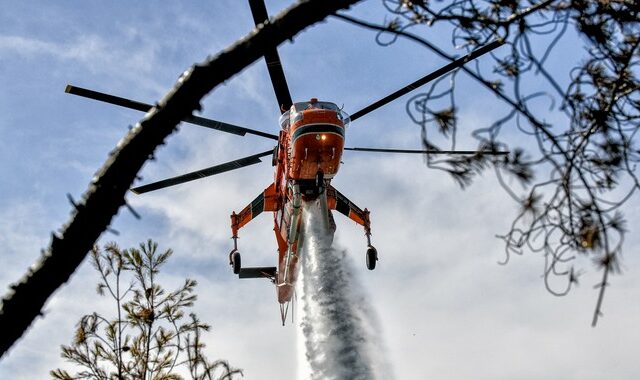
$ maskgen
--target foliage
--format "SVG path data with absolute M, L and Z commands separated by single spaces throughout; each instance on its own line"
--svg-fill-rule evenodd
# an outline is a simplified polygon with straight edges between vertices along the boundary
M 565 295 L 577 281 L 579 256 L 593 261 L 602 274 L 593 324 L 597 323 L 609 274 L 619 269 L 619 260 L 625 229 L 622 207 L 640 187 L 635 170 L 640 156 L 635 138 L 640 121 L 640 84 L 637 77 L 640 54 L 640 9 L 635 0 L 465 0 L 453 1 L 381 0 L 393 18 L 384 25 L 378 25 L 343 15 L 339 17 L 362 26 L 378 30 L 377 40 L 380 45 L 391 44 L 401 37 L 415 41 L 445 60 L 455 59 L 433 36 L 450 35 L 451 45 L 460 50 L 470 51 L 495 39 L 503 39 L 507 44 L 492 53 L 490 59 L 484 58 L 432 83 L 426 91 L 411 98 L 407 104 L 407 110 L 413 122 L 421 128 L 423 145 L 428 149 L 439 149 L 437 141 L 454 149 L 457 140 L 460 105 L 455 101 L 462 90 L 456 86 L 460 75 L 468 77 L 505 106 L 493 109 L 492 121 L 473 130 L 470 136 L 477 141 L 478 150 L 509 150 L 510 154 L 503 158 L 480 154 L 470 157 L 447 157 L 426 154 L 427 166 L 447 171 L 463 187 L 469 185 L 477 174 L 493 168 L 502 187 L 520 206 L 509 231 L 501 236 L 505 243 L 506 263 L 512 254 L 521 254 L 526 250 L 543 253 L 545 260 L 544 283 L 552 294 Z M 567 40 L 582 44 L 573 48 L 583 54 L 566 54 Z M 553 278 L 567 279 L 558 289 Z M 419 32 L 431 36 L 424 39 Z
M 158 282 L 158 272 L 172 254 L 171 249 L 159 254 L 156 242 L 150 240 L 136 249 L 121 250 L 114 244 L 107 244 L 102 251 L 94 246 L 91 257 L 94 266 L 102 278 L 96 289 L 99 295 L 109 297 L 115 302 L 115 316 L 106 317 L 95 312 L 82 317 L 70 346 L 62 346 L 62 357 L 83 369 L 73 375 L 63 369 L 56 369 L 49 374 L 57 379 L 132 379 L 175 380 L 184 378 L 178 373 L 188 372 L 191 379 L 231 379 L 242 371 L 230 367 L 228 363 L 221 360 L 210 362 L 203 354 L 204 344 L 201 339 L 202 331 L 209 331 L 209 326 L 199 321 L 193 312 L 185 315 L 196 299 L 195 291 L 196 281 L 188 279 L 176 290 L 168 292 Z

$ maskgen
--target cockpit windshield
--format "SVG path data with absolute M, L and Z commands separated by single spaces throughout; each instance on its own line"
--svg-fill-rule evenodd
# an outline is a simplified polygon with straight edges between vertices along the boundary
M 289 128 L 290 122 L 290 111 L 287 111 L 281 115 L 279 119 L 279 123 L 282 129 L 285 130 Z
M 339 111 L 339 107 L 335 104 L 330 102 L 317 101 L 315 102 L 298 102 L 294 104 L 295 110 L 297 112 L 303 111 L 309 109 L 324 109 L 328 110 Z
M 303 115 L 302 111 L 312 109 L 330 110 L 336 112 L 338 119 L 342 120 L 344 127 L 347 128 L 350 123 L 350 116 L 338 107 L 335 103 L 319 101 L 312 99 L 311 101 L 294 103 L 290 110 L 286 111 L 280 116 L 279 121 L 280 125 L 283 130 L 287 130 L 291 124 L 303 119 Z

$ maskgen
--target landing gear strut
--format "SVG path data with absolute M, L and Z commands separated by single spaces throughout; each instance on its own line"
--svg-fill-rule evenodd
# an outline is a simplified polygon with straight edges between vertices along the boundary
M 238 250 L 237 241 L 238 237 L 237 232 L 234 228 L 234 232 L 232 238 L 234 242 L 234 246 L 233 250 L 229 253 L 229 263 L 232 267 L 234 274 L 239 274 L 241 270 L 241 256 Z M 237 226 L 237 216 L 234 211 L 232 215 L 233 222 L 232 226 Z
M 371 234 L 369 216 L 369 212 L 366 208 L 364 211 L 365 219 L 365 233 L 367 240 L 366 263 L 367 269 L 371 270 L 375 269 L 378 258 L 377 250 L 372 246 L 371 241 Z

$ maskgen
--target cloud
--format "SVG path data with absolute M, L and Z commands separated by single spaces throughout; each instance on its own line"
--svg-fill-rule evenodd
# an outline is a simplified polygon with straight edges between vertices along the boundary
M 342 190 L 353 202 L 371 209 L 373 241 L 381 257 L 378 268 L 371 273 L 364 270 L 364 240 L 359 227 L 339 220 L 338 243 L 346 245 L 350 254 L 363 270 L 360 274 L 382 319 L 392 362 L 399 378 L 421 377 L 446 378 L 538 378 L 551 375 L 566 378 L 600 378 L 604 374 L 599 348 L 616 339 L 624 339 L 619 344 L 621 352 L 610 357 L 617 363 L 632 363 L 633 341 L 637 339 L 633 325 L 638 313 L 624 300 L 637 298 L 640 285 L 626 274 L 622 282 L 633 281 L 635 285 L 616 283 L 607 295 L 606 317 L 594 331 L 589 325 L 597 294 L 591 287 L 600 278 L 586 258 L 579 259 L 587 272 L 583 279 L 585 286 L 576 288 L 568 297 L 556 298 L 545 292 L 542 279 L 543 258 L 533 253 L 513 258 L 506 267 L 495 263 L 503 258 L 501 242 L 492 236 L 507 229 L 514 212 L 490 174 L 465 191 L 460 191 L 444 173 L 428 170 L 415 158 L 351 158 L 339 178 L 351 177 Z M 632 370 L 628 365 L 607 368 L 621 378 L 629 377 Z
M 0 35 L 0 52 L 6 56 L 21 57 L 25 59 L 53 59 L 57 64 L 66 65 L 78 65 L 88 72 L 90 76 L 106 76 L 112 80 L 134 84 L 159 93 L 165 92 L 165 87 L 156 82 L 150 80 L 145 77 L 157 66 L 157 50 L 153 44 L 128 41 L 117 43 L 94 34 L 85 34 L 68 41 L 60 41 L 46 40 L 28 36 L 10 35 Z
M 49 242 L 49 227 L 46 222 L 48 215 L 48 210 L 39 203 L 31 201 L 17 203 L 3 206 L 0 211 L 0 250 L 3 254 L 3 263 L 0 267 L 0 278 L 2 282 L 17 281 L 22 271 L 31 265 L 32 256 L 21 254 L 25 252 L 36 253 Z

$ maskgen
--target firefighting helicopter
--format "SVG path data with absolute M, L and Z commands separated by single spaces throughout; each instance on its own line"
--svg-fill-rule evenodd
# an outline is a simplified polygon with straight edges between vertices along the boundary
M 229 255 L 229 263 L 234 273 L 241 278 L 268 278 L 275 284 L 283 325 L 285 321 L 289 304 L 293 297 L 299 269 L 300 249 L 303 237 L 301 233 L 303 203 L 315 201 L 326 213 L 327 226 L 336 231 L 331 210 L 335 210 L 356 222 L 364 228 L 367 245 L 365 260 L 367 269 L 374 270 L 379 255 L 371 242 L 371 223 L 369 210 L 360 208 L 331 185 L 331 181 L 338 172 L 344 150 L 366 152 L 434 154 L 481 154 L 501 155 L 509 152 L 485 151 L 446 151 L 368 148 L 350 148 L 344 146 L 345 134 L 348 124 L 419 87 L 502 45 L 502 41 L 497 40 L 481 47 L 354 113 L 349 115 L 334 103 L 313 98 L 308 101 L 293 102 L 276 47 L 268 50 L 264 56 L 279 107 L 282 112 L 279 120 L 280 130 L 277 135 L 192 115 L 182 121 L 189 123 L 241 136 L 250 134 L 277 141 L 277 145 L 272 149 L 246 157 L 131 189 L 136 195 L 241 168 L 261 162 L 260 158 L 271 155 L 275 181 L 268 186 L 250 203 L 239 212 L 231 213 L 231 225 L 233 248 Z M 238 246 L 238 233 L 240 229 L 264 211 L 274 212 L 274 228 L 278 250 L 277 267 L 243 267 Z M 151 109 L 152 105 L 71 85 L 67 85 L 64 92 L 145 112 Z M 256 27 L 269 19 L 264 0 L 248 0 Z

